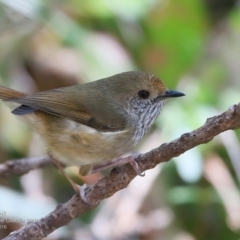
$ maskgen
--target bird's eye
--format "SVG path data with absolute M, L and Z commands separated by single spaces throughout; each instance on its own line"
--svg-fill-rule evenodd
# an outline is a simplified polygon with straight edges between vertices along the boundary
M 138 92 L 138 96 L 143 99 L 147 99 L 150 95 L 150 92 L 146 90 L 141 90 Z

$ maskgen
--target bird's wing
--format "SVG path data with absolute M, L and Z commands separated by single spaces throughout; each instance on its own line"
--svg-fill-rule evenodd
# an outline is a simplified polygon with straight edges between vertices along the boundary
M 125 126 L 123 119 L 119 116 L 113 122 L 113 118 L 109 119 L 102 114 L 97 113 L 97 114 L 92 113 L 90 109 L 80 102 L 75 100 L 70 93 L 66 94 L 63 94 L 63 90 L 58 89 L 42 92 L 28 96 L 23 98 L 14 99 L 10 99 L 7 101 L 12 101 L 23 105 L 15 109 L 12 113 L 16 115 L 22 115 L 30 113 L 38 110 L 54 115 L 67 118 L 79 123 L 86 125 L 101 131 L 109 132 L 113 132 L 123 130 Z

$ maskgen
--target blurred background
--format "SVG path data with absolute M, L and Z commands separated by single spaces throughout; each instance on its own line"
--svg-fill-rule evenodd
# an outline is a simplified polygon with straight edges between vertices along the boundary
M 21 91 L 29 93 L 91 81 L 126 71 L 135 70 L 147 71 L 156 74 L 165 82 L 169 89 L 175 89 L 185 93 L 186 97 L 169 101 L 150 132 L 135 150 L 144 153 L 154 148 L 202 125 L 207 118 L 220 113 L 240 101 L 240 0 L 123 0 L 119 1 L 105 0 L 90 0 L 86 1 L 74 0 L 65 1 L 59 0 L 0 0 L 0 84 Z M 51 234 L 45 239 L 128 240 L 207 240 L 240 240 L 240 152 L 239 147 L 240 131 L 225 132 L 206 145 L 202 145 L 167 163 L 162 164 L 147 172 L 144 178 L 137 177 L 126 189 L 103 201 L 96 209 L 92 210 Z M 54 168 L 36 169 L 23 176 L 0 179 L 0 217 L 15 218 L 15 222 L 7 223 L 7 228 L 0 228 L 0 238 L 21 227 L 28 221 L 41 218 L 53 210 L 57 204 L 67 201 L 74 193 L 72 188 L 63 176 Z M 10 160 L 46 154 L 45 148 L 40 139 L 26 125 L 15 118 L 4 104 L 0 103 L 0 163 Z M 82 179 L 78 176 L 76 167 L 67 168 L 68 174 L 79 183 Z M 100 175 L 88 177 L 87 182 L 91 183 Z

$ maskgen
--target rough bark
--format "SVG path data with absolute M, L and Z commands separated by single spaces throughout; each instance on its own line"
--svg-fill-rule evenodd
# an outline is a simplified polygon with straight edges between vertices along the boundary
M 85 194 L 88 204 L 82 201 L 79 196 L 75 195 L 67 202 L 59 206 L 45 217 L 36 222 L 29 224 L 7 236 L 4 240 L 11 240 L 16 239 L 20 240 L 41 239 L 45 237 L 56 229 L 66 224 L 84 212 L 97 206 L 104 198 L 108 198 L 116 192 L 124 188 L 126 188 L 130 181 L 136 177 L 136 173 L 130 165 L 129 163 L 122 166 L 114 168 L 108 175 L 103 178 L 93 186 L 88 186 L 85 190 Z M 183 134 L 181 137 L 169 143 L 166 143 L 155 149 L 145 154 L 136 157 L 135 159 L 138 164 L 141 171 L 145 171 L 155 167 L 157 164 L 169 161 L 171 158 L 176 157 L 190 149 L 201 144 L 209 142 L 217 135 L 227 130 L 240 128 L 240 103 L 231 107 L 225 112 L 222 114 L 208 119 L 204 125 L 197 129 L 191 132 Z

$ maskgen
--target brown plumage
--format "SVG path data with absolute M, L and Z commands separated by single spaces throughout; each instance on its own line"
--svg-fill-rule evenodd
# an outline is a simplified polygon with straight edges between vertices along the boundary
M 68 165 L 76 165 L 82 167 L 82 173 L 86 174 L 90 169 L 92 165 L 104 163 L 123 154 L 136 145 L 151 125 L 160 112 L 167 98 L 183 96 L 184 94 L 174 91 L 167 90 L 163 82 L 154 75 L 148 73 L 138 72 L 127 72 L 86 84 L 81 84 L 69 87 L 50 90 L 28 95 L 4 87 L 0 87 L 0 98 L 6 101 L 14 102 L 21 105 L 11 113 L 23 117 L 44 139 L 51 155 L 56 159 Z

